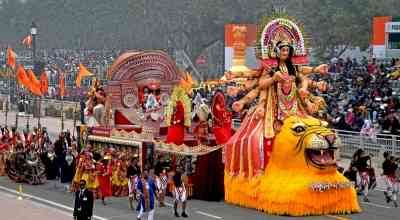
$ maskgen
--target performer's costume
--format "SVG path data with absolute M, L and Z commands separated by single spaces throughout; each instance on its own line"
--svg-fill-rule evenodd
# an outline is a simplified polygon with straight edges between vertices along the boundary
M 156 182 L 157 188 L 160 193 L 164 193 L 165 194 L 167 189 L 168 181 L 168 177 L 166 173 L 160 173 L 160 175 L 156 177 Z
M 96 192 L 99 186 L 99 183 L 97 178 L 96 177 L 96 169 L 94 161 L 92 160 L 92 156 L 88 155 L 83 166 L 82 178 L 81 179 L 86 181 L 86 185 L 87 189 L 91 190 L 92 192 Z
M 112 171 L 111 160 L 109 160 L 107 165 L 105 162 L 99 162 L 97 165 L 97 177 L 100 187 L 100 189 L 101 197 L 104 198 L 112 196 L 112 182 L 111 184 Z
M 6 163 L 8 168 L 6 170 L 9 177 L 16 182 L 25 182 L 32 185 L 42 184 L 46 181 L 46 177 L 45 168 L 39 157 L 36 152 L 32 151 L 32 152 L 28 154 L 22 151 L 18 151 L 11 154 Z
M 126 161 L 121 159 L 118 159 L 115 163 L 113 169 L 112 175 L 112 179 L 113 195 L 116 196 L 127 196 L 128 194 L 128 179 L 126 175 L 127 170 Z
M 388 158 L 383 162 L 382 167 L 384 176 L 384 180 L 386 187 L 385 191 L 384 191 L 386 198 L 386 202 L 394 201 L 396 207 L 397 205 L 398 207 L 397 201 L 397 197 L 400 191 L 400 177 L 398 172 L 400 171 L 398 165 L 394 160 L 394 159 L 389 156 L 387 156 Z
M 187 195 L 185 185 L 182 181 L 182 185 L 177 187 L 176 185 L 174 188 L 174 193 L 175 197 L 174 199 L 178 202 L 185 202 L 187 199 Z
M 61 183 L 71 183 L 73 179 L 75 170 L 75 163 L 76 165 L 75 159 L 72 154 L 67 154 L 63 163 L 61 167 Z
M 127 171 L 128 185 L 128 193 L 129 197 L 133 197 L 136 191 L 136 187 L 138 179 L 140 176 L 141 170 L 140 172 L 140 167 L 136 165 L 130 165 L 129 167 L 128 165 Z
M 145 105 L 145 108 L 147 111 L 159 108 L 160 106 L 156 98 L 153 94 L 149 94 L 147 97 Z
M 179 145 L 183 144 L 185 127 L 184 124 L 184 109 L 183 105 L 181 101 L 176 102 L 176 109 L 172 117 L 171 124 L 168 128 L 167 140 L 165 141 L 168 143 L 173 143 L 177 145 Z
M 198 119 L 198 122 L 196 126 L 193 131 L 199 143 L 203 143 L 207 142 L 208 138 L 208 126 L 209 128 L 208 120 L 210 112 L 209 107 L 204 103 L 200 103 L 195 114 L 196 114 Z
M 173 143 L 177 145 L 183 144 L 184 138 L 184 133 L 185 127 L 191 127 L 191 100 L 188 94 L 191 94 L 192 86 L 193 82 L 191 76 L 187 74 L 186 78 L 182 79 L 180 85 L 175 87 L 172 93 L 168 104 L 166 107 L 165 111 L 166 125 L 168 126 L 168 130 L 166 142 L 169 143 Z
M 144 212 L 149 212 L 149 218 L 147 219 L 153 219 L 154 214 L 155 200 L 156 187 L 152 179 L 150 178 L 146 179 L 142 178 L 138 180 L 137 187 L 136 187 L 138 192 L 139 200 L 138 205 L 136 210 L 139 212 L 138 218 L 140 219 L 142 216 Z
M 213 130 L 216 140 L 217 144 L 224 144 L 231 138 L 232 134 L 232 115 L 227 109 L 225 103 L 225 97 L 223 93 L 219 91 L 214 95 L 212 102 L 213 125 Z
M 6 163 L 8 156 L 9 152 L 9 145 L 7 144 L 1 144 L 0 142 L 0 176 L 2 176 L 6 175 Z
M 94 82 L 87 95 L 89 99 L 86 103 L 86 107 L 84 110 L 85 118 L 85 122 L 88 127 L 103 126 L 109 124 L 110 115 L 112 111 L 111 110 L 111 103 L 104 90 L 101 85 L 100 81 L 94 77 Z
M 307 74 L 314 72 L 324 73 L 326 66 L 322 65 L 317 68 L 295 66 L 308 63 L 303 37 L 298 26 L 293 22 L 285 18 L 266 19 L 261 31 L 259 51 L 258 56 L 261 60 L 262 68 L 255 71 L 232 73 L 236 77 L 247 78 L 246 87 L 247 95 L 233 105 L 234 111 L 241 111 L 243 106 L 258 98 L 257 104 L 250 109 L 240 128 L 225 145 L 225 198 L 227 202 L 257 209 L 272 214 L 299 216 L 359 212 L 360 210 L 354 188 L 346 178 L 336 170 L 336 164 L 333 145 L 338 144 L 336 134 L 326 128 L 326 123 L 310 116 L 323 108 L 325 103 L 322 98 L 311 95 L 307 89 L 318 88 L 319 84 L 307 78 Z M 287 58 L 281 58 L 281 52 L 284 48 L 290 51 Z M 244 27 L 237 27 L 237 31 L 242 31 Z
M 58 168 L 56 158 L 55 158 L 56 156 L 54 152 L 50 150 L 51 151 L 44 152 L 41 156 L 41 158 L 45 166 L 46 176 L 47 176 L 47 180 L 53 180 L 57 178 L 58 171 L 57 168 Z
M 85 161 L 86 159 L 86 157 L 83 151 L 82 153 L 77 156 L 76 161 L 76 168 L 71 189 L 72 191 L 76 191 L 79 190 L 79 184 L 83 174 Z

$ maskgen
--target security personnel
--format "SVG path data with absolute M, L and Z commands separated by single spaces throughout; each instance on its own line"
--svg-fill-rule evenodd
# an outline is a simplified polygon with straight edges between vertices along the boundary
M 90 220 L 93 214 L 93 206 L 94 202 L 93 197 L 93 193 L 87 189 L 86 188 L 86 181 L 81 179 L 80 184 L 80 190 L 76 192 L 75 197 L 74 211 L 73 214 L 75 220 Z

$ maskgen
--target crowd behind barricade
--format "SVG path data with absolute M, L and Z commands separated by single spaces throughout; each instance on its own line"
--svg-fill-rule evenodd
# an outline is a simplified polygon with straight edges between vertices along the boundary
M 82 149 L 78 149 L 76 140 L 68 130 L 61 132 L 55 141 L 51 140 L 45 128 L 40 129 L 34 128 L 30 133 L 18 131 L 14 128 L 10 130 L 6 127 L 1 127 L 0 138 L 0 176 L 7 176 L 15 182 L 35 185 L 44 183 L 48 180 L 53 180 L 63 184 L 64 190 L 68 192 L 81 192 L 84 182 L 84 188 L 90 191 L 95 199 L 101 199 L 105 206 L 107 197 L 129 197 L 129 206 L 133 211 L 134 207 L 133 201 L 137 203 L 136 210 L 139 214 L 138 219 L 142 217 L 144 212 L 149 212 L 149 217 L 154 216 L 155 198 L 158 199 L 160 208 L 165 206 L 164 199 L 167 194 L 174 197 L 174 216 L 189 217 L 186 213 L 186 201 L 189 195 L 186 191 L 187 178 L 183 167 L 179 164 L 174 164 L 168 155 L 159 155 L 153 166 L 146 165 L 142 171 L 138 155 L 126 149 L 119 148 L 95 149 L 89 144 L 84 145 Z M 182 204 L 182 213 L 178 213 L 178 204 Z
M 399 60 L 393 59 L 390 63 L 380 62 L 373 59 L 370 62 L 365 59 L 361 62 L 355 60 L 332 59 L 330 69 L 331 75 L 327 80 L 330 88 L 325 96 L 325 100 L 328 105 L 328 112 L 321 114 L 336 128 L 342 130 L 347 130 L 360 132 L 364 135 L 373 137 L 378 133 L 383 133 L 396 135 L 400 134 L 399 114 L 400 104 L 399 96 L 400 88 L 393 87 L 393 81 L 389 76 L 397 67 Z

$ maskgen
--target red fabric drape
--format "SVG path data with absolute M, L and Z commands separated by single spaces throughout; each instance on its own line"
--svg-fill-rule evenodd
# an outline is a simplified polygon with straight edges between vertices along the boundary
M 193 177 L 193 198 L 196 199 L 210 201 L 221 201 L 224 197 L 224 166 L 222 162 L 222 149 L 220 149 L 215 151 L 208 154 L 197 157 L 196 168 L 195 173 Z

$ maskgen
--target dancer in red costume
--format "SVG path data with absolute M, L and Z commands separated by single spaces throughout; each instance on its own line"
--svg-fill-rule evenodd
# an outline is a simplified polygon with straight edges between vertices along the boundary
M 184 140 L 184 132 L 185 128 L 184 121 L 184 107 L 181 101 L 178 101 L 176 105 L 174 113 L 172 117 L 171 124 L 171 125 L 168 129 L 167 139 L 167 143 L 173 143 L 177 145 L 179 145 L 183 144 Z
M 100 161 L 97 165 L 97 176 L 100 187 L 99 186 L 100 189 L 101 197 L 103 205 L 106 205 L 105 200 L 106 197 L 108 197 L 112 196 L 112 185 L 111 181 L 112 173 L 111 159 L 112 159 L 110 154 L 107 154 L 102 161 Z
M 224 144 L 229 140 L 232 135 L 232 131 L 231 127 L 232 121 L 232 116 L 231 112 L 227 111 L 225 103 L 225 98 L 223 92 L 219 91 L 217 91 L 214 96 L 212 103 L 213 123 L 213 130 L 216 140 L 217 144 Z

